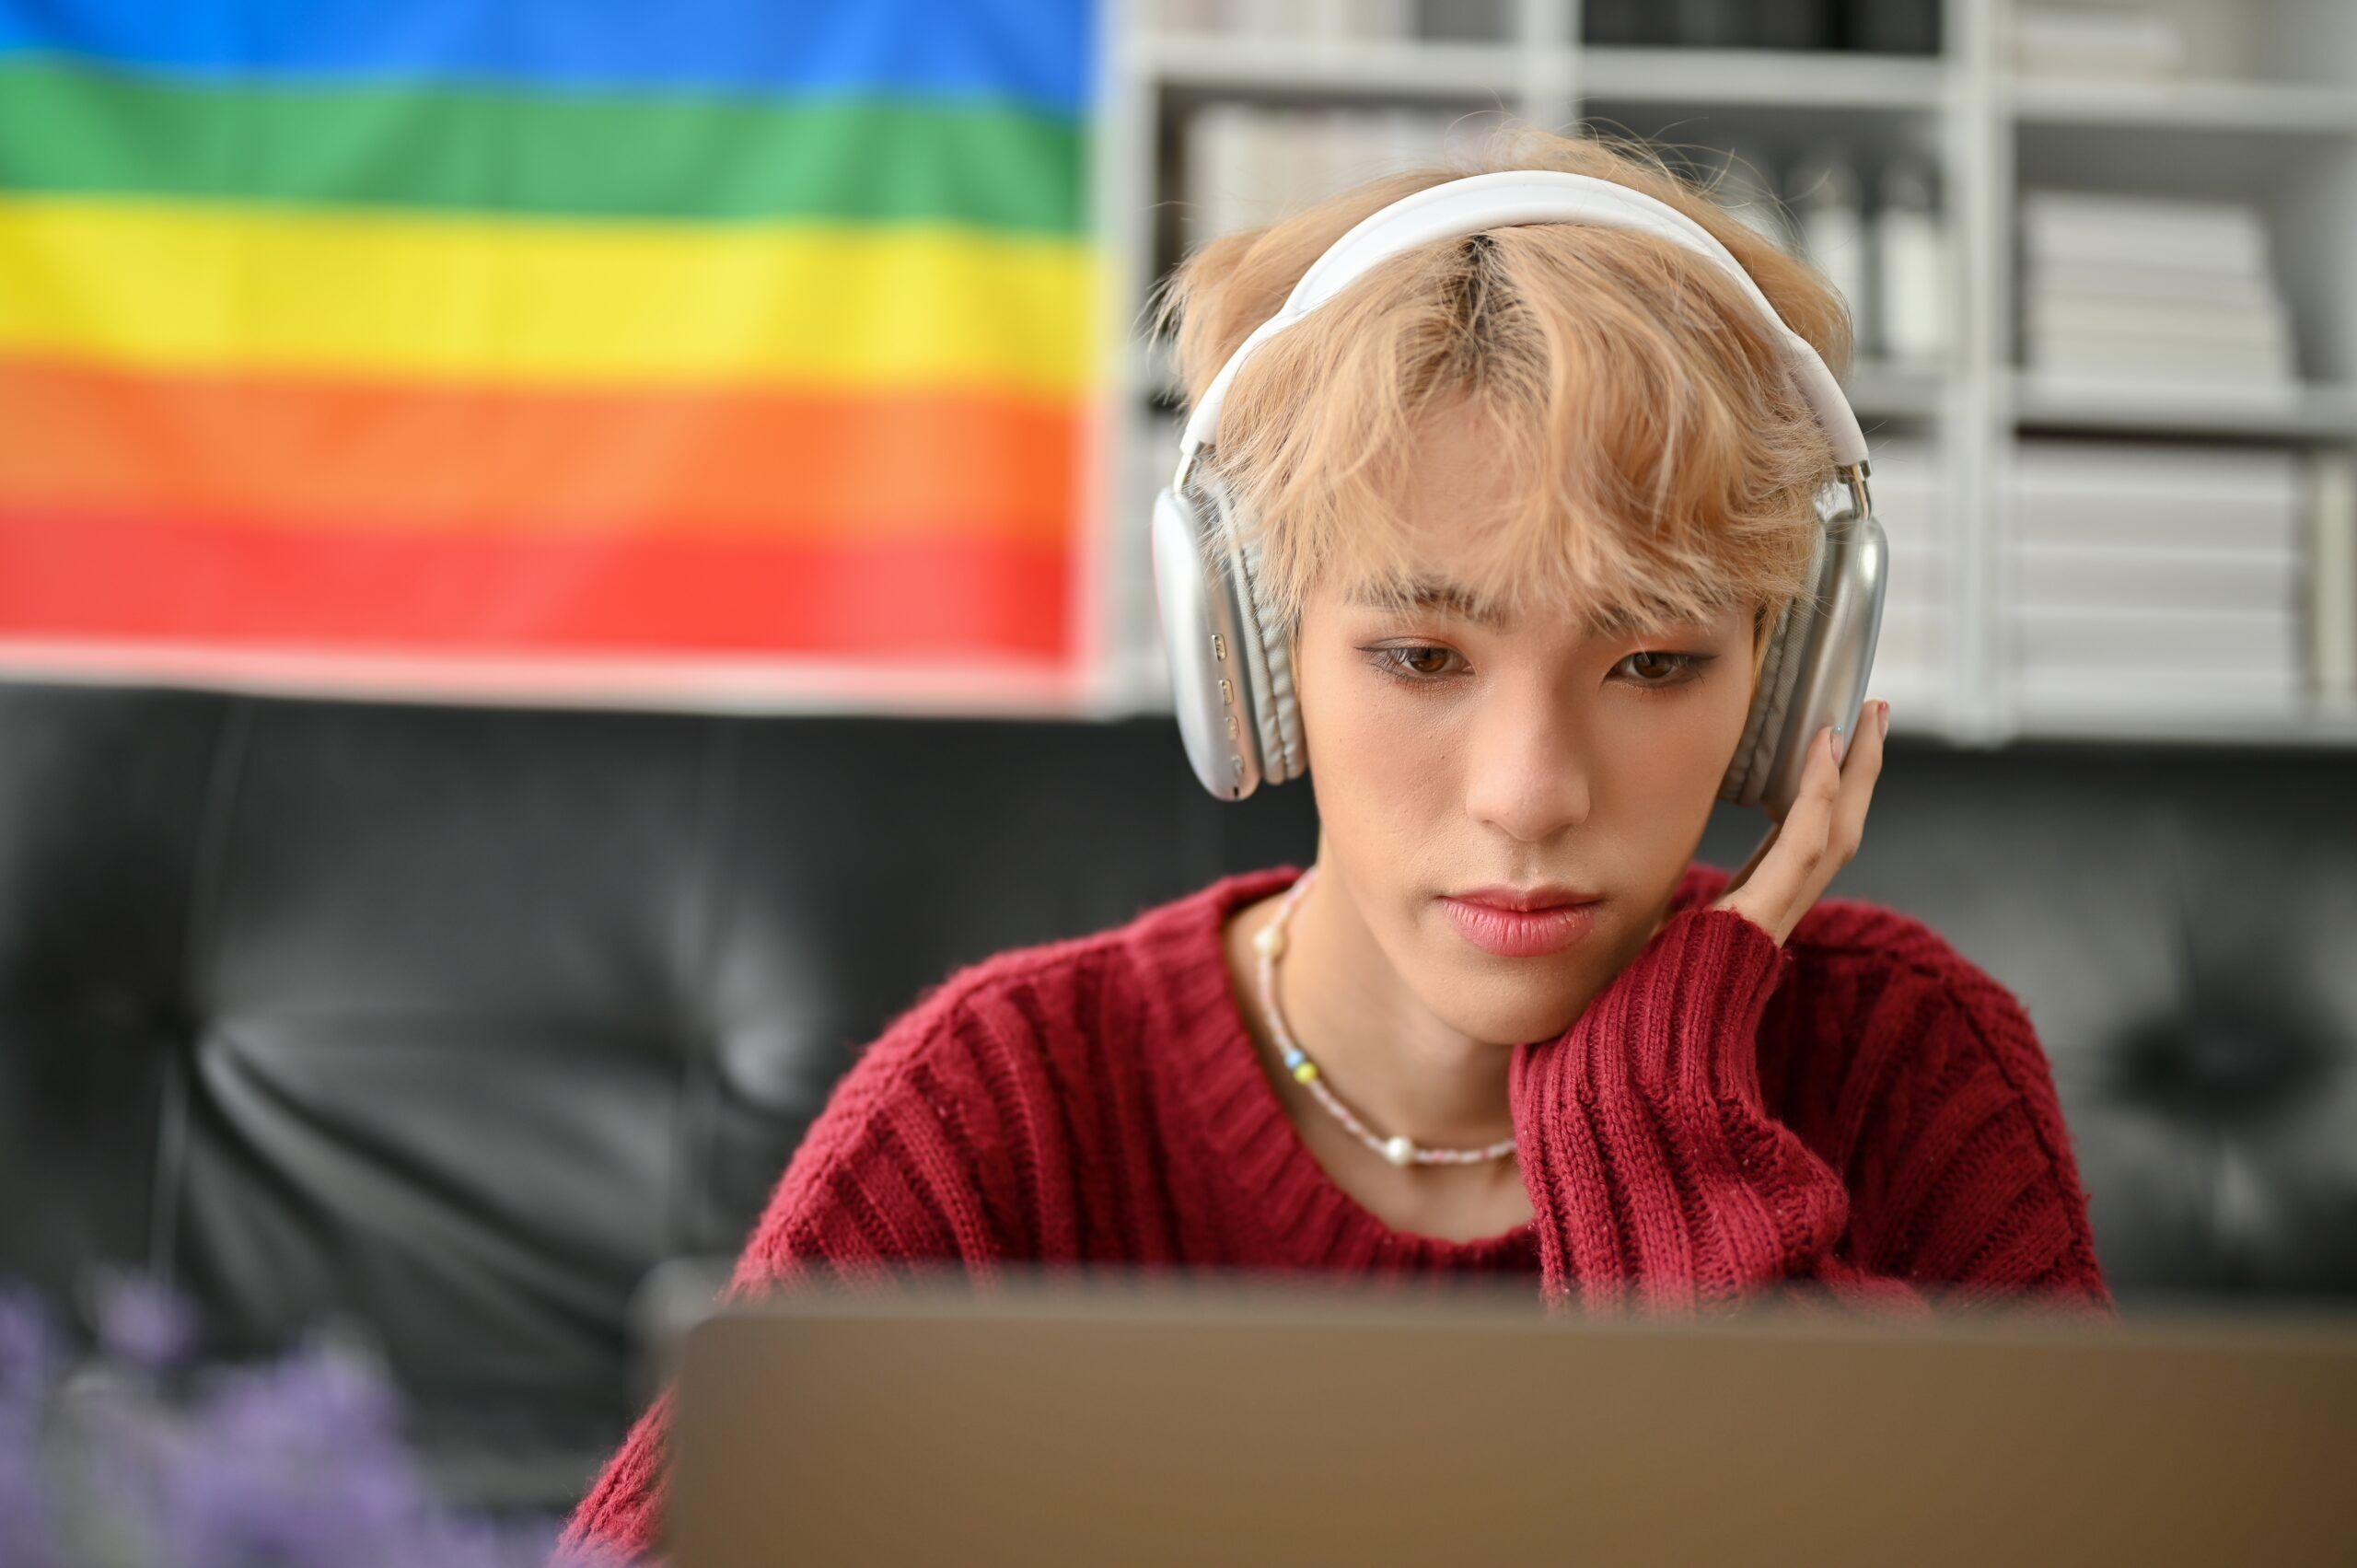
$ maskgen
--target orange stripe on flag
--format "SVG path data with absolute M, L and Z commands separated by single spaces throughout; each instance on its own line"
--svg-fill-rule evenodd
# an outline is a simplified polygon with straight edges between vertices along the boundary
M 819 544 L 916 540 L 1071 547 L 1082 421 L 1071 405 L 959 392 L 562 391 L 127 372 L 54 363 L 5 361 L 0 373 L 0 506 L 69 506 L 165 517 L 184 512 L 265 520 L 330 532 L 430 530 L 509 537 L 620 532 Z
M 1071 653 L 1069 552 L 1052 546 L 987 540 L 784 543 L 688 537 L 401 536 L 319 528 L 295 529 L 142 514 L 0 507 L 0 635 L 302 643 L 381 650 L 424 644 L 435 651 L 727 650 L 890 658 L 1003 655 L 1062 661 Z

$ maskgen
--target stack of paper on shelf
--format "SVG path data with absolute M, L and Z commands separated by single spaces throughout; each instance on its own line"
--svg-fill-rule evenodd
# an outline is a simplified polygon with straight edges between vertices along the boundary
M 2016 694 L 2026 707 L 2197 713 L 2246 703 L 2276 711 L 2297 705 L 2303 693 L 2305 478 L 2299 455 L 2285 450 L 2043 441 L 2022 444 L 2014 458 L 2004 563 L 2007 647 Z
M 2323 703 L 2340 706 L 2357 705 L 2357 452 L 2325 449 L 2309 455 L 2308 607 L 2311 664 L 2316 695 Z
M 2187 51 L 2183 31 L 2175 19 L 2141 7 L 2064 6 L 2025 3 L 2015 6 L 2012 19 L 2015 69 L 2024 75 L 2150 82 L 2176 79 L 2183 75 Z
M 1171 32 L 1255 36 L 1300 40 L 1395 40 L 1415 36 L 1419 6 L 1412 0 L 1160 0 L 1147 8 L 1147 20 Z M 1469 8 L 1461 6 L 1441 7 L 1444 14 Z
M 1359 182 L 1406 167 L 1446 162 L 1465 152 L 1494 127 L 1480 117 L 1434 110 L 1276 107 L 1237 102 L 1213 102 L 1197 109 L 1187 120 L 1184 147 L 1185 242 L 1190 248 L 1233 230 L 1268 224 Z
M 2234 203 L 2137 197 L 2107 192 L 2038 191 L 2022 197 L 2024 346 L 2029 369 L 2042 381 L 2137 398 L 2175 384 L 2208 395 L 2228 390 L 2288 397 L 2296 390 L 2297 372 L 2287 307 L 2271 271 L 2266 229 L 2255 209 Z
M 1869 687 L 1872 693 L 1912 704 L 1919 693 L 1945 691 L 1951 647 L 1950 583 L 1945 520 L 1939 503 L 1943 489 L 1936 482 L 1933 447 L 1918 438 L 1876 439 L 1871 448 L 1872 493 L 1875 514 L 1888 538 L 1890 577 Z

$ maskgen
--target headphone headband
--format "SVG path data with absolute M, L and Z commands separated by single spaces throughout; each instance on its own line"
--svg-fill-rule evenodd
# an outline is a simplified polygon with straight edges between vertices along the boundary
M 1863 470 L 1868 450 L 1854 413 L 1835 378 L 1812 346 L 1782 320 L 1746 269 L 1707 229 L 1671 205 L 1616 182 L 1565 170 L 1504 170 L 1457 179 L 1419 191 L 1372 214 L 1345 233 L 1304 273 L 1279 311 L 1255 329 L 1234 351 L 1195 405 L 1180 439 L 1180 482 L 1200 448 L 1214 440 L 1224 399 L 1239 367 L 1272 336 L 1296 322 L 1386 260 L 1417 246 L 1479 234 L 1496 227 L 1543 223 L 1574 223 L 1653 234 L 1705 258 L 1731 277 L 1776 335 L 1786 368 L 1831 442 L 1836 468 Z

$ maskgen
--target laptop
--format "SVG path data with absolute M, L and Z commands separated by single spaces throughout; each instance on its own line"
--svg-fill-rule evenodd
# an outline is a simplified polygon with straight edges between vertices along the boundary
M 669 1504 L 673 1568 L 768 1568 L 780 1564 L 1485 1564 L 1666 1562 L 2249 1564 L 2357 1562 L 2357 1317 L 2158 1310 L 2107 1325 L 2025 1308 L 1956 1310 L 1916 1324 L 1826 1314 L 1771 1300 L 1701 1318 L 1543 1312 L 1527 1278 L 1420 1290 L 1270 1274 L 1013 1272 L 985 1290 L 961 1275 L 916 1270 L 884 1286 L 823 1283 L 696 1315 L 667 1358 L 677 1385 Z

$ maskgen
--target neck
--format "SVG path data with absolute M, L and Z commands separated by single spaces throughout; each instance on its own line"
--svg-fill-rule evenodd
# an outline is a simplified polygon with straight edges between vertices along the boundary
M 1406 985 L 1330 870 L 1322 868 L 1288 923 L 1285 953 L 1276 965 L 1275 988 L 1289 1030 L 1324 1074 L 1328 1086 L 1382 1135 L 1403 1133 L 1427 1146 L 1474 1147 L 1514 1136 L 1507 1076 L 1513 1043 L 1475 1040 L 1435 1017 Z
M 1321 854 L 1318 873 L 1286 924 L 1286 951 L 1275 967 L 1276 999 L 1295 1042 L 1318 1063 L 1328 1086 L 1383 1136 L 1405 1133 L 1422 1145 L 1462 1148 L 1486 1145 L 1514 1135 L 1507 1078 L 1515 1042 L 1479 1040 L 1454 1028 L 1433 1014 L 1403 981 Z M 1274 917 L 1283 895 L 1267 900 L 1235 933 L 1239 958 L 1250 964 L 1250 938 Z M 1255 984 L 1248 989 L 1250 1030 L 1272 1063 L 1277 1056 Z M 1650 943 L 1673 912 L 1665 903 L 1643 940 Z

